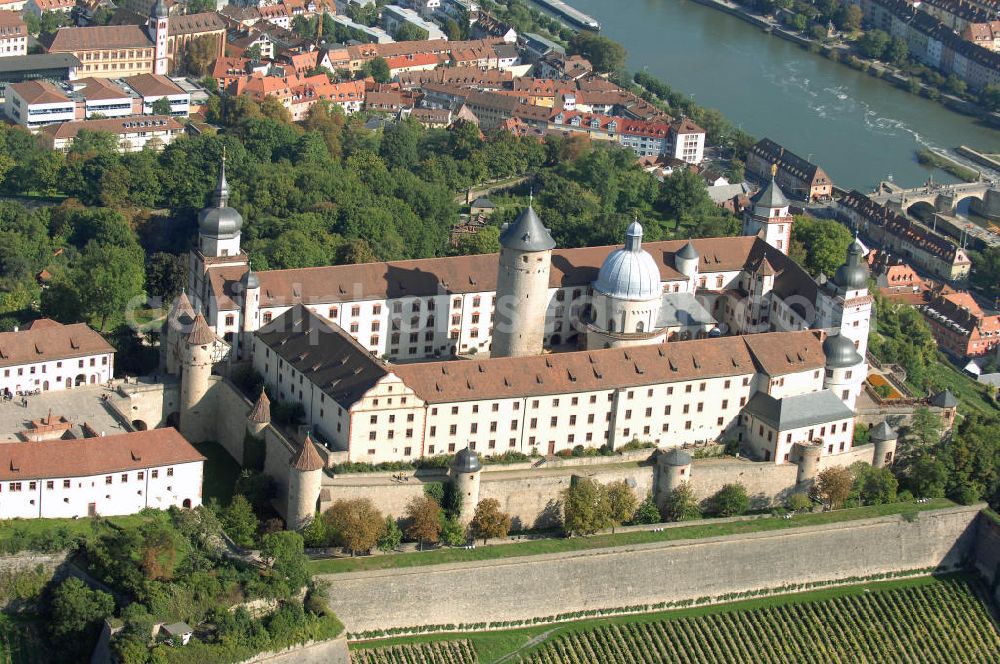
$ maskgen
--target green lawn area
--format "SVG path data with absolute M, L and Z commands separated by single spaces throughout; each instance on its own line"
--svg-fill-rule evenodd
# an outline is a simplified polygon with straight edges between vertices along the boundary
M 918 512 L 954 506 L 948 499 L 937 499 L 923 504 L 909 502 L 797 515 L 790 519 L 779 517 L 764 517 L 754 520 L 720 523 L 709 520 L 699 521 L 687 526 L 668 528 L 659 532 L 644 531 L 558 539 L 548 539 L 480 547 L 470 550 L 459 548 L 444 548 L 430 551 L 311 561 L 310 570 L 313 574 L 339 573 L 485 560 L 612 547 L 785 529 L 805 526 L 820 525 L 895 514 L 914 514 Z
M 41 635 L 42 625 L 40 619 L 0 614 L 0 664 L 41 664 L 52 661 L 49 650 L 51 646 L 44 643 Z
M 758 598 L 723 604 L 708 605 L 636 615 L 627 615 L 589 619 L 565 623 L 540 625 L 513 630 L 421 635 L 406 637 L 396 637 L 365 642 L 350 643 L 351 650 L 462 639 L 471 640 L 482 664 L 492 664 L 522 648 L 534 638 L 544 635 L 532 648 L 545 641 L 561 636 L 613 625 L 640 624 L 749 610 L 767 607 L 778 607 L 860 595 L 870 592 L 937 585 L 948 579 L 966 578 L 960 574 L 938 576 L 924 576 L 847 586 L 832 587 L 799 593 Z
M 966 413 L 971 412 L 995 415 L 998 409 L 989 395 L 987 388 L 960 371 L 943 356 L 940 356 L 935 377 L 943 386 L 951 390 L 959 400 L 959 413 Z M 916 394 L 920 395 L 924 392 L 911 384 L 910 389 Z
M 240 466 L 219 443 L 212 442 L 206 442 L 193 445 L 197 450 L 207 458 L 204 467 L 203 494 L 202 498 L 205 503 L 214 498 L 223 506 L 228 505 L 232 497 L 236 481 L 241 471 Z
M 52 551 L 66 550 L 74 539 L 81 536 L 87 537 L 107 531 L 107 522 L 123 526 L 134 525 L 143 522 L 146 518 L 137 514 L 127 516 L 103 517 L 97 520 L 88 518 L 72 519 L 16 519 L 0 521 L 0 552 L 7 553 L 25 550 Z

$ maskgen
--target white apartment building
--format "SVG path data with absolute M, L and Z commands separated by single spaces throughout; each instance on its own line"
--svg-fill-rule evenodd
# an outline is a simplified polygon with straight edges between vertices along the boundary
M 48 319 L 41 319 L 32 323 L 28 328 L 11 332 L 0 333 L 0 394 L 16 396 L 18 392 L 38 390 L 44 391 L 68 389 L 84 385 L 104 384 L 113 377 L 115 349 L 96 332 L 84 324 L 64 325 Z
M 201 505 L 204 457 L 172 427 L 96 438 L 0 444 L 0 519 L 25 518 L 77 518 L 134 514 L 146 508 L 165 509 L 172 506 L 190 508 Z
M 706 131 L 687 118 L 683 118 L 679 121 L 671 124 L 670 137 L 668 148 L 668 155 L 688 163 L 699 164 L 703 161 L 706 135 Z
M 139 152 L 148 147 L 162 149 L 184 133 L 184 127 L 171 116 L 148 115 L 117 118 L 97 119 L 66 122 L 56 126 L 47 126 L 42 129 L 42 134 L 48 137 L 51 141 L 53 149 L 67 151 L 72 145 L 80 130 L 108 132 L 116 136 L 119 153 Z
M 19 14 L 13 11 L 0 11 L 0 57 L 22 56 L 27 54 L 27 47 L 28 31 L 25 23 Z
M 121 82 L 131 90 L 137 97 L 141 98 L 141 113 L 145 115 L 154 115 L 153 104 L 161 99 L 166 98 L 170 105 L 170 115 L 177 117 L 188 117 L 190 113 L 190 101 L 191 95 L 167 77 L 160 75 L 146 73 L 124 78 Z
M 67 96 L 58 86 L 48 81 L 25 81 L 8 85 L 5 92 L 5 114 L 12 121 L 30 130 L 34 130 L 46 125 L 74 120 L 76 116 L 76 103 Z

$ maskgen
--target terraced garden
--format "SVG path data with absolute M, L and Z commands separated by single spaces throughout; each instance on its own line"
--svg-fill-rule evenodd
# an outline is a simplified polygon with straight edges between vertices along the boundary
M 355 659 L 363 664 L 417 664 L 421 662 L 451 664 L 618 664 L 673 662 L 709 663 L 754 662 L 878 663 L 883 662 L 994 664 L 1000 660 L 1000 630 L 966 576 L 924 578 L 781 597 L 646 616 L 635 616 L 514 631 L 464 635 L 458 640 L 434 640 L 433 636 L 397 640 L 390 646 L 355 649 Z

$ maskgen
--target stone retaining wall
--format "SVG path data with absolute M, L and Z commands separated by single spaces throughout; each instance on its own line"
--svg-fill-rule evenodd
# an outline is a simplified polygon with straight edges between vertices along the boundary
M 893 516 L 787 530 L 487 561 L 330 575 L 332 608 L 351 632 L 414 626 L 514 620 L 553 616 L 560 613 L 671 601 L 778 587 L 788 584 L 827 581 L 907 570 L 960 565 L 974 549 L 978 514 L 983 505 L 923 512 L 911 519 Z

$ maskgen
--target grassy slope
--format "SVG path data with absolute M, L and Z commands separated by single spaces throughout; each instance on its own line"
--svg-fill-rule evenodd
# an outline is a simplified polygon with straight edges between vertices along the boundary
M 351 645 L 352 649 L 377 648 L 398 644 L 416 643 L 463 639 L 472 640 L 482 664 L 490 664 L 522 648 L 534 638 L 544 635 L 534 646 L 557 637 L 613 624 L 638 624 L 695 617 L 761 608 L 814 602 L 862 594 L 874 591 L 889 591 L 900 588 L 924 586 L 940 583 L 946 578 L 955 578 L 956 574 L 946 577 L 934 577 L 928 576 L 859 585 L 828 588 L 801 593 L 747 600 L 725 604 L 695 607 L 633 616 L 621 616 L 586 620 L 556 625 L 543 625 L 515 630 L 466 634 L 442 634 L 392 638 L 371 642 L 356 643 Z
M 365 557 L 332 559 L 315 561 L 310 564 L 310 571 L 315 574 L 338 573 L 484 560 L 650 543 L 784 529 L 804 526 L 819 525 L 894 514 L 904 514 L 953 506 L 951 501 L 941 499 L 922 504 L 912 503 L 897 503 L 820 513 L 797 515 L 793 518 L 769 517 L 746 521 L 720 523 L 709 520 L 696 522 L 688 526 L 669 528 L 658 532 L 644 531 L 562 539 L 548 539 L 467 549 L 445 548 L 432 551 Z

